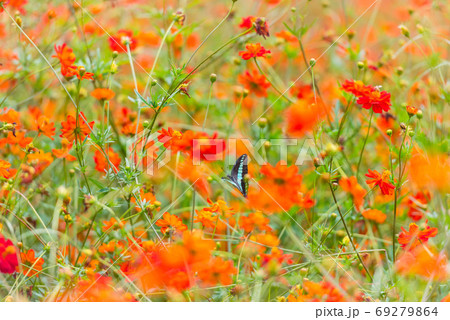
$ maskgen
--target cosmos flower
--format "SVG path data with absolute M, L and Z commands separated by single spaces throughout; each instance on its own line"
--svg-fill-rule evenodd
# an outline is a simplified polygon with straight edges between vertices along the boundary
M 384 91 L 380 91 L 376 89 L 372 89 L 369 93 L 365 93 L 365 94 L 358 98 L 357 103 L 361 105 L 364 109 L 372 109 L 374 113 L 382 113 L 382 110 L 386 112 L 390 110 L 391 103 L 390 99 L 391 97 L 390 93 Z
M 374 221 L 378 223 L 384 223 L 387 217 L 382 211 L 375 209 L 369 209 L 367 210 L 366 210 L 361 213 L 362 215 L 365 219 Z
M 90 136 L 91 129 L 93 128 L 95 122 L 93 121 L 86 124 L 84 119 L 86 118 L 83 112 L 80 112 L 80 116 L 78 120 L 78 127 L 77 122 L 75 117 L 71 115 L 67 115 L 67 120 L 61 123 L 61 133 L 60 137 L 64 137 L 70 142 L 76 141 L 77 136 L 79 140 L 83 141 L 86 136 Z
M 0 272 L 3 273 L 11 274 L 15 272 L 18 265 L 17 252 L 15 247 L 10 239 L 5 239 L 0 233 Z M 2 159 L 0 163 L 1 164 Z
M 438 229 L 427 226 L 422 230 L 414 223 L 409 224 L 409 230 L 407 231 L 401 226 L 402 231 L 398 237 L 398 242 L 400 243 L 401 247 L 409 250 L 427 242 L 431 238 L 436 236 L 438 232 Z
M 41 257 L 35 257 L 35 253 L 33 249 L 30 249 L 26 252 L 21 252 L 20 255 L 23 270 L 22 273 L 28 277 L 33 277 L 31 276 L 39 277 L 39 274 L 42 269 L 44 263 L 44 259 Z
M 246 71 L 242 74 L 238 76 L 238 81 L 248 90 L 252 93 L 259 97 L 267 97 L 267 91 L 265 90 L 271 86 L 269 82 L 266 79 L 264 75 L 260 74 L 255 70 L 250 71 L 252 72 Z
M 110 48 L 112 51 L 116 51 L 120 53 L 126 53 L 127 51 L 127 46 L 129 47 L 130 51 L 136 50 L 138 42 L 136 38 L 133 35 L 132 31 L 126 30 L 119 30 L 117 33 L 109 38 L 109 44 Z
M 240 51 L 239 54 L 244 60 L 248 60 L 252 58 L 261 57 L 265 57 L 266 54 L 271 54 L 270 50 L 266 50 L 260 43 L 253 44 L 251 43 L 246 45 L 246 51 Z
M 378 171 L 369 169 L 369 173 L 365 175 L 367 178 L 371 178 L 366 180 L 366 183 L 372 187 L 377 186 L 379 186 L 381 191 L 383 195 L 392 195 L 394 191 L 395 187 L 390 181 L 390 177 L 391 175 L 390 171 L 386 170 L 381 174 Z
M 186 230 L 187 230 L 187 227 L 178 216 L 165 212 L 163 215 L 162 219 L 157 220 L 155 224 L 160 227 L 161 227 L 161 233 L 165 234 L 168 232 L 173 233 L 177 232 L 181 233 Z

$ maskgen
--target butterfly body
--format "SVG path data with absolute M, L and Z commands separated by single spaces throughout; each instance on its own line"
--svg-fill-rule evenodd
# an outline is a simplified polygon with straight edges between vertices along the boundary
M 246 199 L 248 191 L 248 182 L 245 176 L 248 172 L 248 168 L 247 164 L 248 158 L 247 154 L 243 154 L 237 159 L 235 164 L 232 169 L 231 174 L 224 177 L 222 179 L 228 182 L 241 192 L 241 193 Z

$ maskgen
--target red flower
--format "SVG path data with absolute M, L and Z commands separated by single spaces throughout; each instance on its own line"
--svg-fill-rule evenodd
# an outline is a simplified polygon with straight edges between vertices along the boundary
M 372 108 L 374 113 L 382 113 L 382 110 L 386 112 L 390 110 L 391 102 L 390 100 L 391 94 L 385 91 L 379 91 L 374 89 L 357 99 L 357 103 L 362 105 L 363 108 L 368 109 Z
M 109 43 L 111 50 L 119 52 L 126 53 L 127 51 L 127 44 L 129 47 L 130 51 L 133 51 L 137 46 L 137 39 L 133 37 L 133 33 L 131 31 L 127 30 L 119 30 L 117 34 L 115 36 L 111 36 L 109 39 Z
M 247 51 L 240 51 L 239 54 L 244 60 L 248 60 L 255 57 L 264 57 L 266 53 L 267 54 L 271 53 L 271 51 L 270 50 L 266 50 L 260 43 L 252 44 L 251 43 L 246 45 L 246 47 Z
M 402 248 L 413 249 L 418 246 L 428 241 L 428 239 L 436 236 L 438 232 L 438 228 L 433 228 L 426 226 L 424 230 L 420 230 L 418 226 L 414 223 L 409 224 L 409 231 L 406 231 L 402 226 L 401 228 L 403 232 L 399 233 L 398 241 Z
M 253 23 L 256 18 L 253 16 L 249 16 L 247 17 L 243 17 L 241 23 L 239 25 L 240 28 L 246 29 L 250 29 L 253 25 Z
M 378 185 L 383 195 L 392 195 L 395 188 L 395 186 L 391 183 L 390 182 L 390 175 L 391 175 L 390 171 L 386 170 L 381 174 L 378 171 L 374 170 L 373 171 L 369 169 L 369 173 L 365 175 L 368 178 L 372 178 L 367 180 L 366 181 L 367 184 L 372 186 L 373 187 Z
M 0 273 L 6 273 L 10 274 L 15 272 L 18 266 L 18 262 L 17 255 L 15 247 L 10 239 L 5 239 L 0 233 Z
M 267 95 L 266 89 L 270 87 L 270 83 L 266 80 L 265 76 L 260 74 L 255 70 L 254 69 L 251 73 L 247 71 L 246 70 L 244 74 L 239 75 L 238 79 L 241 84 L 247 89 L 251 92 L 253 92 L 256 96 L 261 97 L 266 97 Z

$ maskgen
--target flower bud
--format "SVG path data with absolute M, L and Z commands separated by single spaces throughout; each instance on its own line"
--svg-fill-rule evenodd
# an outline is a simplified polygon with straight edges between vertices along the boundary
M 268 122 L 267 118 L 263 117 L 261 117 L 258 121 L 258 126 L 261 128 L 265 128 L 267 126 Z
M 217 77 L 218 76 L 214 73 L 213 72 L 210 76 L 210 82 L 213 83 L 216 81 Z
M 401 31 L 401 32 L 405 37 L 410 38 L 410 34 L 408 28 L 406 26 L 402 25 L 399 26 L 399 27 Z
M 403 74 L 404 69 L 400 66 L 396 69 L 396 74 L 399 75 L 399 76 Z
M 311 58 L 309 62 L 310 66 L 313 67 L 314 67 L 316 63 L 316 59 L 312 58 Z
M 418 110 L 417 114 L 416 115 L 418 119 L 422 119 L 423 118 L 423 114 L 422 110 Z
M 393 129 L 388 129 L 387 131 L 386 129 L 386 133 L 388 136 L 392 136 L 393 131 L 391 130 Z
M 419 33 L 423 34 L 425 32 L 424 28 L 421 24 L 417 24 L 416 27 Z
M 359 69 L 363 69 L 365 67 L 365 63 L 363 61 L 359 61 L 357 62 L 357 66 Z

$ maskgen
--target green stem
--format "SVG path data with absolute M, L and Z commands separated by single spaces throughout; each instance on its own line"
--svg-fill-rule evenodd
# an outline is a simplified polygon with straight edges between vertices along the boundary
M 367 141 L 370 133 L 371 126 L 373 114 L 373 110 L 371 110 L 369 121 L 368 129 L 367 132 L 362 149 L 361 150 L 357 167 L 356 173 L 356 177 L 358 177 L 360 167 L 362 159 L 362 158 Z
M 285 93 L 281 92 L 274 84 L 267 75 L 268 74 L 264 73 L 259 64 L 256 58 L 254 58 L 255 65 L 256 65 L 259 71 L 266 79 L 271 85 L 274 90 L 281 96 L 286 99 L 289 103 L 293 104 L 294 102 L 291 100 L 286 96 L 285 97 Z
M 333 199 L 337 208 L 339 214 L 345 230 L 348 237 L 355 253 L 357 254 L 358 259 L 369 277 L 372 282 L 374 280 L 373 279 L 370 273 L 362 260 L 362 259 L 354 243 L 349 231 L 343 215 L 338 204 L 333 187 L 331 183 L 329 183 L 329 187 L 331 191 Z

